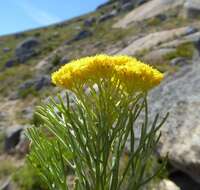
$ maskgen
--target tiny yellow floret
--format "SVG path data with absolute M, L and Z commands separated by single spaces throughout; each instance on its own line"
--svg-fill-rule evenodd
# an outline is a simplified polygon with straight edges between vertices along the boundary
M 72 61 L 69 63 L 63 66 L 57 71 L 52 74 L 52 81 L 55 85 L 72 90 L 84 87 L 84 85 L 92 85 L 104 80 L 110 81 L 112 84 L 112 81 L 118 81 L 122 88 L 128 92 L 137 92 L 141 91 L 145 92 L 149 90 L 159 84 L 163 78 L 163 74 L 158 71 L 150 66 L 143 63 L 139 61 L 135 58 L 129 56 L 115 55 L 117 56 L 99 55 L 87 57 Z

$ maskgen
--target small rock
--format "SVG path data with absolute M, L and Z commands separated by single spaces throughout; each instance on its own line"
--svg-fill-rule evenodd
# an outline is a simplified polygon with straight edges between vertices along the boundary
M 21 38 L 25 37 L 25 34 L 23 33 L 17 33 L 13 35 L 16 37 L 14 38 Z
M 19 89 L 19 91 L 22 91 L 27 89 L 33 86 L 35 82 L 35 81 L 31 79 L 24 82 L 25 83 L 20 84 Z
M 16 60 L 12 59 L 8 60 L 5 64 L 5 67 L 8 68 L 12 67 L 16 64 Z
M 137 1 L 136 5 L 139 6 L 149 1 L 150 0 L 137 0 Z
M 196 50 L 197 48 L 197 50 L 200 56 L 200 38 L 194 43 Z
M 161 21 L 165 21 L 167 18 L 168 17 L 164 14 L 159 14 L 154 18 L 157 18 Z
M 0 189 L 1 190 L 12 190 L 13 188 L 11 186 L 11 179 L 9 178 L 4 181 L 3 182 L 2 184 L 1 182 Z
M 1 111 L 0 112 L 0 121 L 6 120 L 5 119 L 7 115 L 5 112 Z
M 28 119 L 26 120 L 31 120 L 33 116 L 33 108 L 31 107 L 26 107 L 26 108 L 22 110 L 23 118 Z
M 173 52 L 177 49 L 173 48 L 160 48 L 162 49 L 153 50 L 149 52 L 146 55 L 145 53 L 144 60 L 147 62 L 151 64 L 158 63 L 162 63 L 163 61 L 164 56 L 165 56 L 169 53 Z
M 4 54 L 5 53 L 10 51 L 10 48 L 6 47 L 4 48 L 3 49 Z
M 64 64 L 68 63 L 70 60 L 67 56 L 65 56 L 61 58 L 60 63 L 61 65 Z
M 45 86 L 47 86 L 51 84 L 51 81 L 49 76 L 42 76 L 42 77 L 36 80 L 35 83 L 34 87 L 36 91 L 42 90 L 41 89 Z
M 32 87 L 33 88 L 37 91 L 41 90 L 44 86 L 47 86 L 51 84 L 50 77 L 48 76 L 42 76 L 36 79 L 31 79 L 26 81 L 19 86 L 19 91 L 22 91 Z
M 189 26 L 186 31 L 186 34 L 184 35 L 190 35 L 199 31 L 197 30 L 199 29 Z
M 92 36 L 92 32 L 88 30 L 83 30 L 79 32 L 73 39 L 73 41 L 76 41 L 84 39 L 88 37 Z
M 104 14 L 101 16 L 100 17 L 98 21 L 99 22 L 103 22 L 117 15 L 117 10 L 114 10 L 108 13 Z
M 81 26 L 74 26 L 75 31 L 76 30 L 80 30 L 81 28 Z
M 6 131 L 5 137 L 4 150 L 4 151 L 8 153 L 12 152 L 13 150 L 17 145 L 20 141 L 20 136 L 24 128 L 22 127 L 24 126 L 20 126 L 16 125 L 18 126 L 9 127 Z
M 132 2 L 133 4 L 133 0 L 119 0 L 120 4 L 125 5 L 123 4 L 130 3 Z
M 70 40 L 67 41 L 63 44 L 68 45 L 70 45 L 72 42 L 81 40 L 89 37 L 93 35 L 93 33 L 91 31 L 87 30 L 83 30 L 79 32 L 75 37 Z
M 85 27 L 89 27 L 93 25 L 96 21 L 97 20 L 93 17 L 90 18 L 84 21 L 84 25 Z
M 181 66 L 179 67 L 184 66 L 189 64 L 189 60 L 186 58 L 182 57 L 178 57 L 176 58 L 175 58 L 170 61 L 170 65 L 173 66 Z
M 200 184 L 196 182 L 190 177 L 186 174 L 181 171 L 177 170 L 173 170 L 175 171 L 173 172 L 169 175 L 169 179 L 175 183 L 178 187 L 180 187 L 181 190 L 199 190 L 200 188 Z
M 108 1 L 108 2 L 102 4 L 97 7 L 96 10 L 98 10 L 109 5 L 113 4 L 113 2 L 112 1 Z
M 24 131 L 20 134 L 20 140 L 16 147 L 15 148 L 16 152 L 22 156 L 26 154 L 27 152 L 28 154 L 30 142 L 28 138 L 26 137 Z
M 54 32 L 53 35 L 53 37 L 58 37 L 59 35 L 59 33 L 58 32 Z
M 152 189 L 155 190 L 181 190 L 176 184 L 169 180 L 165 179 L 163 180 L 154 188 Z
M 40 42 L 37 38 L 33 37 L 30 37 L 26 39 L 17 45 L 15 52 L 16 56 L 21 63 L 25 62 L 28 59 L 33 56 L 37 54 L 36 48 L 39 46 Z
M 121 4 L 120 10 L 123 11 L 129 11 L 133 9 L 134 7 L 133 3 L 129 2 L 126 3 L 122 5 Z

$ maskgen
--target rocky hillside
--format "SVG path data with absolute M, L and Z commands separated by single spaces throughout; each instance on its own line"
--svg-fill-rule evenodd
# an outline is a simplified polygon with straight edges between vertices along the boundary
M 52 85 L 50 81 L 50 73 L 71 60 L 84 56 L 102 53 L 111 54 L 124 54 L 135 56 L 165 73 L 166 77 L 165 81 L 150 94 L 151 110 L 152 115 L 158 112 L 164 113 L 168 111 L 171 113 L 168 121 L 162 131 L 162 138 L 157 151 L 160 158 L 169 155 L 168 180 L 163 180 L 156 189 L 164 189 L 200 190 L 200 122 L 199 118 L 200 112 L 200 93 L 199 89 L 200 63 L 199 53 L 200 49 L 200 0 L 112 0 L 98 7 L 94 12 L 63 22 L 51 26 L 0 37 L 0 160 L 0 189 L 18 189 L 25 190 L 37 188 L 39 181 L 32 183 L 36 176 L 26 168 L 19 171 L 24 161 L 24 156 L 28 149 L 28 143 L 23 134 L 24 129 L 37 121 L 33 114 L 35 106 L 46 100 L 49 95 L 53 96 L 60 90 Z M 11 173 L 21 172 L 15 175 L 11 179 Z M 24 183 L 24 178 L 28 179 Z

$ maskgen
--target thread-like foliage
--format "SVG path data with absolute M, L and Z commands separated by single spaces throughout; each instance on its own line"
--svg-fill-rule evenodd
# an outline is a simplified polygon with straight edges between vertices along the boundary
M 118 190 L 123 189 L 138 190 L 162 171 L 164 164 L 150 173 L 148 168 L 151 161 L 151 157 L 154 153 L 154 149 L 158 142 L 160 135 L 156 134 L 166 119 L 166 116 L 162 122 L 158 124 L 158 116 L 156 116 L 153 123 L 149 127 L 148 118 L 148 110 L 146 96 L 141 94 L 132 97 L 128 97 L 119 91 L 114 94 L 108 91 L 106 92 L 99 88 L 98 96 L 96 90 L 92 88 L 87 96 L 83 94 L 75 99 L 74 103 L 70 106 L 68 94 L 65 102 L 59 96 L 59 103 L 52 99 L 48 105 L 39 107 L 36 114 L 41 120 L 41 128 L 30 128 L 27 133 L 30 140 L 32 149 L 28 158 L 34 167 L 36 167 L 44 180 L 47 183 L 50 190 L 60 189 L 67 190 L 68 188 L 66 180 L 66 168 L 71 168 L 74 170 L 76 179 L 74 188 L 79 190 Z M 140 125 L 140 138 L 136 141 L 134 124 L 139 117 L 144 121 Z M 122 163 L 126 153 L 124 148 L 128 148 L 128 159 L 126 163 Z M 130 146 L 126 145 L 129 141 Z

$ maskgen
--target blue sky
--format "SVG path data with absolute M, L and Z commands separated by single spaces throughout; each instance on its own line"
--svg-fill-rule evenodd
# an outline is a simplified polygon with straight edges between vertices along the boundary
M 29 29 L 47 25 L 68 19 L 91 11 L 95 10 L 96 7 L 102 3 L 108 0 L 0 0 L 0 35 L 8 34 Z

